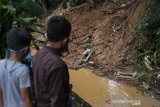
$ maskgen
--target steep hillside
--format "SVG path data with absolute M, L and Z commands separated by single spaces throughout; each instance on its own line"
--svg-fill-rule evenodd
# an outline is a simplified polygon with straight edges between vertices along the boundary
M 65 59 L 69 65 L 69 66 L 73 66 L 76 60 L 81 58 L 82 57 L 82 53 L 88 48 L 89 48 L 94 51 L 89 60 L 94 62 L 94 68 L 100 68 L 102 72 L 98 71 L 96 72 L 100 75 L 102 74 L 114 73 L 111 71 L 116 71 L 120 69 L 123 71 L 125 71 L 129 69 L 126 67 L 119 67 L 121 66 L 125 66 L 132 65 L 132 62 L 130 61 L 130 57 L 125 54 L 133 40 L 133 33 L 139 19 L 146 11 L 148 6 L 148 0 L 106 0 L 103 2 L 96 3 L 93 5 L 94 4 L 89 4 L 85 5 L 82 7 L 73 9 L 63 16 L 67 17 L 71 22 L 73 27 L 73 29 L 71 37 L 72 40 L 69 45 L 70 53 Z

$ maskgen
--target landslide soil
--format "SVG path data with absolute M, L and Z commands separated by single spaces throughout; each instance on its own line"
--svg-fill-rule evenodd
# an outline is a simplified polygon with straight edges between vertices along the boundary
M 68 19 L 72 24 L 72 33 L 71 33 L 69 46 L 70 54 L 66 57 L 64 59 L 67 63 L 70 68 L 75 68 L 74 64 L 77 60 L 82 58 L 84 51 L 88 48 L 94 51 L 88 62 L 83 63 L 84 67 L 88 67 L 94 71 L 97 74 L 101 76 L 112 76 L 115 72 L 119 71 L 126 72 L 134 72 L 133 67 L 132 59 L 130 53 L 130 48 L 133 42 L 133 37 L 135 29 L 140 19 L 140 17 L 144 15 L 148 8 L 149 4 L 149 0 L 93 0 L 95 2 L 90 2 L 91 0 L 87 0 L 90 1 L 84 5 L 80 5 L 80 6 L 67 9 L 58 8 L 52 12 L 52 14 L 42 22 L 43 24 L 47 21 L 50 16 L 57 15 L 62 15 Z M 43 41 L 42 36 L 38 34 L 33 36 L 36 38 Z M 90 65 L 89 62 L 90 61 L 94 62 L 94 65 Z M 58 6 L 61 7 L 63 6 Z
M 125 72 L 134 71 L 131 69 L 132 63 L 131 56 L 127 54 L 130 47 L 133 41 L 133 35 L 135 28 L 137 25 L 140 18 L 147 10 L 148 5 L 148 0 L 120 0 L 106 0 L 102 2 L 92 4 L 88 4 L 82 7 L 74 9 L 66 14 L 64 16 L 71 21 L 72 25 L 72 29 L 71 40 L 69 44 L 69 46 L 70 54 L 64 60 L 68 63 L 69 67 L 73 67 L 76 60 L 82 58 L 82 53 L 88 48 L 89 48 L 94 51 L 89 60 L 95 62 L 94 66 L 90 66 L 96 74 L 101 75 L 113 75 L 113 73 L 117 71 L 121 71 Z M 84 64 L 88 65 L 88 61 Z

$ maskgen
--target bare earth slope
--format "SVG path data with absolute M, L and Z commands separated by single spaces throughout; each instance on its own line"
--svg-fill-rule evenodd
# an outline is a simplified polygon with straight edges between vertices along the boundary
M 106 0 L 102 3 L 99 3 L 92 6 L 87 5 L 77 9 L 73 10 L 64 16 L 66 17 L 71 21 L 73 28 L 72 34 L 71 37 L 73 40 L 70 44 L 69 46 L 70 50 L 70 55 L 65 58 L 65 59 L 70 66 L 74 66 L 73 65 L 76 59 L 78 59 L 82 57 L 82 53 L 87 49 L 85 48 L 90 48 L 94 51 L 90 59 L 90 61 L 91 61 L 95 62 L 95 66 L 103 71 L 98 73 L 103 75 L 105 73 L 107 74 L 108 72 L 117 71 L 118 67 L 120 61 L 123 62 L 129 60 L 130 58 L 125 55 L 125 53 L 129 47 L 133 40 L 133 33 L 139 19 L 146 11 L 148 6 L 148 0 L 121 0 L 122 1 L 120 2 L 113 2 L 116 1 L 120 1 L 120 0 Z M 123 69 L 122 69 L 122 71 L 127 71 Z

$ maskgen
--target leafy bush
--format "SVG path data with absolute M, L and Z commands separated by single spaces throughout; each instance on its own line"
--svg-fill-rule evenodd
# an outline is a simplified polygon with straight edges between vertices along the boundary
M 137 65 L 140 71 L 136 78 L 147 82 L 148 83 L 152 84 L 155 80 L 156 81 L 157 76 L 160 72 L 159 73 L 160 68 L 158 66 L 160 63 L 160 47 L 159 49 L 160 43 L 160 7 L 160 1 L 158 0 L 152 0 L 149 8 L 147 14 L 144 15 L 141 19 L 137 28 L 136 29 L 134 37 L 134 42 L 133 46 L 134 56 L 136 60 L 135 65 L 136 63 L 136 67 Z M 152 66 L 154 70 L 152 70 L 146 69 L 146 67 L 143 61 L 145 56 L 146 56 L 149 55 L 151 59 L 150 61 L 152 62 L 151 65 Z
M 19 26 L 28 28 L 33 30 L 35 30 L 34 22 L 36 22 L 36 19 L 42 17 L 46 16 L 47 15 L 47 11 L 42 5 L 40 2 L 41 1 L 25 0 L 0 0 L 0 58 L 4 58 L 5 57 L 6 43 L 6 33 L 12 26 L 12 24 L 15 20 Z M 34 25 L 34 29 L 33 28 Z
M 135 39 L 134 48 L 143 51 L 141 52 L 149 51 L 147 52 L 151 51 L 153 52 L 159 49 L 160 43 L 160 10 L 159 6 L 160 8 L 160 3 L 153 2 L 151 5 L 147 14 L 141 18 L 140 23 L 137 28 L 136 31 L 135 35 Z

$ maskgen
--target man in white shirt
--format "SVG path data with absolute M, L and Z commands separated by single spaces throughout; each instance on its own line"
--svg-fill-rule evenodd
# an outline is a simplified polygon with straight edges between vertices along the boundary
M 21 63 L 21 61 L 29 52 L 29 48 L 31 39 L 31 35 L 23 28 L 13 28 L 7 33 L 6 37 L 8 49 L 6 53 L 6 58 L 1 60 L 0 61 L 0 102 L 0 107 L 3 103 L 3 107 L 32 107 L 31 102 L 29 96 L 29 87 L 31 86 L 30 83 L 29 71 L 28 67 L 24 64 Z

